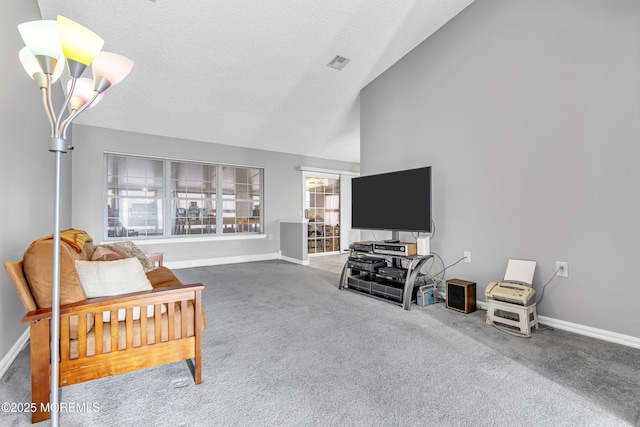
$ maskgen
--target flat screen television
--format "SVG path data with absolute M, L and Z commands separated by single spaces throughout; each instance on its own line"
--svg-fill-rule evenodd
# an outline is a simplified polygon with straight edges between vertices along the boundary
M 352 229 L 401 231 L 410 232 L 431 232 L 431 167 L 420 168 L 373 175 L 357 177 L 352 179 Z

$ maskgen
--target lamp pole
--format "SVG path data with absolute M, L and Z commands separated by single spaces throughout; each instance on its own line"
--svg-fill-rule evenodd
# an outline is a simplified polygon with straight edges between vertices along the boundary
M 51 370 L 50 397 L 51 425 L 53 427 L 58 425 L 59 415 L 60 390 L 59 389 L 59 365 L 58 360 L 59 354 L 59 339 L 53 339 L 60 336 L 60 236 L 61 186 L 61 159 L 62 153 L 66 153 L 67 144 L 66 140 L 52 136 L 49 140 L 49 151 L 53 152 L 55 157 L 54 202 L 54 228 L 53 251 L 52 294 L 51 349 Z
M 50 395 L 51 425 L 54 427 L 58 425 L 59 405 L 60 400 L 59 393 L 59 365 L 58 361 L 59 353 L 59 339 L 53 339 L 60 336 L 60 288 L 60 219 L 61 165 L 61 157 L 62 151 L 54 151 L 55 159 L 55 191 L 53 257 L 52 298 L 51 345 L 51 372 Z

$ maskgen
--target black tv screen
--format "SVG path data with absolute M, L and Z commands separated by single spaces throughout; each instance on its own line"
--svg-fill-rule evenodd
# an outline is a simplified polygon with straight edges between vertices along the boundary
M 352 228 L 356 229 L 402 231 L 413 232 L 431 232 L 431 167 L 425 167 L 414 169 L 352 178 Z

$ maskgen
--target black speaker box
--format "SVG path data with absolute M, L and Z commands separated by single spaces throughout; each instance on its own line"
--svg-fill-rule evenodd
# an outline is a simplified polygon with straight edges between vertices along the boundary
M 476 310 L 476 283 L 458 279 L 451 279 L 446 281 L 446 308 L 467 314 Z

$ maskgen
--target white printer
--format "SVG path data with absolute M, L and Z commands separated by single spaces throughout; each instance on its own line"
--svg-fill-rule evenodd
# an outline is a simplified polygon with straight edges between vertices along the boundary
M 536 293 L 532 287 L 532 281 L 536 264 L 535 261 L 514 260 L 510 259 L 508 263 L 507 268 L 503 282 L 493 282 L 488 285 L 485 290 L 485 297 L 487 301 L 493 300 L 526 306 L 530 305 L 536 301 Z
M 532 327 L 538 328 L 538 322 L 536 306 L 536 293 L 532 286 L 532 282 L 536 265 L 536 261 L 516 260 L 510 259 L 507 266 L 504 281 L 490 283 L 485 290 L 485 297 L 488 303 L 486 319 L 486 323 L 490 324 L 510 333 L 523 336 L 530 336 Z

